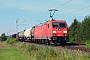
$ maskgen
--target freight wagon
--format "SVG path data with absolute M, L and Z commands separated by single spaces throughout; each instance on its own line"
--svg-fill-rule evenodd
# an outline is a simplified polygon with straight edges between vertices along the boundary
M 24 40 L 30 41 L 31 37 L 31 35 L 30 30 L 33 28 L 28 28 L 30 29 L 26 29 L 24 32 Z

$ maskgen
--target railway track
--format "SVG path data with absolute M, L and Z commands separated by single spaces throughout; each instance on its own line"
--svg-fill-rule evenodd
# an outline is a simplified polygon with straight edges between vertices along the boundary
M 76 50 L 82 51 L 83 54 L 88 54 L 89 58 L 90 56 L 90 52 L 89 52 L 87 48 L 86 50 L 86 45 L 85 44 L 81 44 L 71 43 L 67 43 L 67 44 L 63 46 L 59 45 L 52 45 L 54 44 L 48 45 L 35 43 L 26 42 L 24 43 L 34 45 L 42 47 L 50 46 L 52 48 L 56 48 L 62 50 L 68 49 L 69 50 L 73 50 L 71 51 Z
M 35 44 L 41 46 L 48 46 L 60 48 L 73 50 L 78 50 L 88 52 L 87 48 L 86 50 L 86 45 L 84 44 L 80 44 L 70 43 L 66 43 L 68 44 L 61 46 L 63 45 L 52 45 L 54 44 L 48 45 L 42 44 L 30 43 L 31 44 Z M 26 41 L 26 43 L 27 43 L 27 42 Z M 29 43 L 29 42 L 28 41 L 28 43 Z
M 88 52 L 88 51 L 85 44 L 78 44 L 72 43 L 68 43 L 64 46 L 62 47 L 73 50 L 78 50 Z

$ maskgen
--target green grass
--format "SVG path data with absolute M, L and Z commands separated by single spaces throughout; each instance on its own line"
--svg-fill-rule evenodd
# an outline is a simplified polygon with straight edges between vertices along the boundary
M 21 49 L 13 48 L 9 48 L 1 49 L 0 47 L 0 60 L 27 60 L 29 59 L 25 57 L 22 53 L 23 52 L 19 50 Z
M 90 60 L 90 58 L 87 56 L 89 55 L 83 54 L 79 51 L 75 51 L 71 52 L 70 50 L 62 50 L 64 49 L 61 50 L 57 49 L 53 49 L 53 48 L 46 46 L 48 47 L 42 47 L 33 45 L 27 44 L 23 42 L 23 43 L 18 42 L 13 44 L 8 44 L 5 42 L 0 42 L 0 60 Z
M 50 47 L 40 47 L 32 45 L 22 44 L 21 48 L 24 52 L 28 53 L 30 57 L 35 58 L 35 60 L 90 60 L 90 57 L 89 59 L 88 55 L 82 54 L 82 52 L 78 51 L 74 51 L 72 52 L 68 50 L 64 50 L 54 49 Z
M 87 48 L 89 52 L 90 50 L 90 40 L 88 40 L 84 43 L 86 44 L 86 48 Z
M 30 58 L 28 54 L 26 53 L 23 52 L 25 51 L 21 51 L 23 50 L 19 47 L 23 44 L 19 42 L 12 44 L 8 44 L 5 42 L 0 42 L 0 60 L 34 60 L 34 58 Z

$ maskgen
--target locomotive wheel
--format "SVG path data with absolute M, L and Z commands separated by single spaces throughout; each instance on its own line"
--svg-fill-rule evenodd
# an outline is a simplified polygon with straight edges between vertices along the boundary
M 42 44 L 42 40 L 40 38 L 39 43 Z
M 38 39 L 36 39 L 36 43 L 38 43 Z
M 45 40 L 45 45 L 50 45 L 50 42 L 47 40 Z
M 57 45 L 57 41 L 54 41 L 54 45 Z
M 42 40 L 40 38 L 39 43 L 40 44 L 42 44 Z
M 41 44 L 43 44 L 43 40 L 41 38 L 40 43 Z
M 42 44 L 46 43 L 45 42 L 42 38 L 41 43 Z
M 36 39 L 34 39 L 34 43 L 36 43 Z

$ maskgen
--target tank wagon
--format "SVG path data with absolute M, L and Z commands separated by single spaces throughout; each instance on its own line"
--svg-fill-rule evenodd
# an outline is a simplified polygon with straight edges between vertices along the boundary
M 24 39 L 26 40 L 30 40 L 31 38 L 31 33 L 30 32 L 32 28 L 28 28 L 30 29 L 26 29 L 24 32 Z
M 25 38 L 24 34 L 25 30 L 24 30 L 18 33 L 18 40 L 23 41 L 25 40 L 24 36 Z

